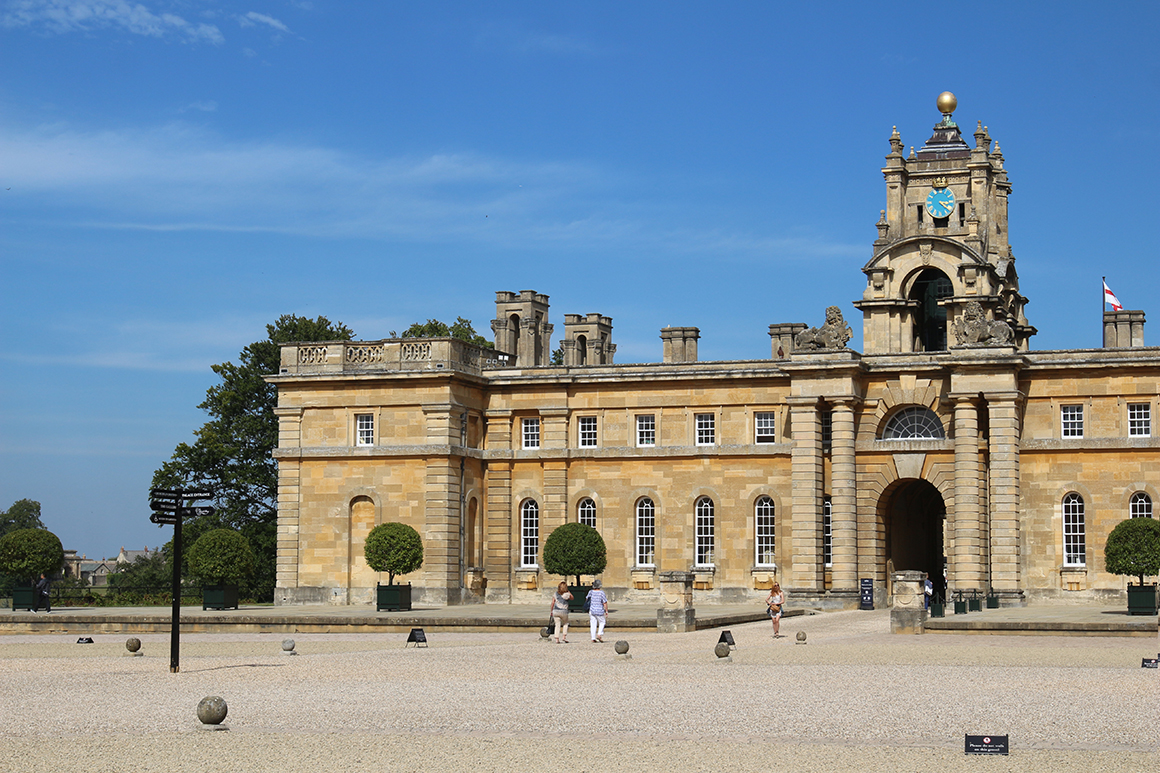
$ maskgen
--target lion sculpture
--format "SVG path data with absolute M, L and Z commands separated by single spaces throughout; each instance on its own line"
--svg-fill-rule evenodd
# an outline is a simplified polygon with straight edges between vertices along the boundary
M 829 306 L 826 311 L 826 322 L 821 328 L 814 327 L 803 330 L 796 335 L 794 341 L 796 350 L 804 350 L 843 349 L 852 336 L 851 328 L 846 324 L 840 308 L 836 306 Z
M 1013 331 L 1009 324 L 1002 320 L 988 320 L 979 301 L 970 301 L 965 307 L 962 314 L 954 323 L 954 330 L 959 345 L 1006 346 L 1011 344 L 1013 337 Z

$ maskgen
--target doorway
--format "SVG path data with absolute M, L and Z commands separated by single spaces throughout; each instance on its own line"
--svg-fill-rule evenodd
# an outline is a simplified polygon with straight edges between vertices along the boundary
M 942 495 L 934 485 L 922 479 L 904 479 L 885 491 L 880 500 L 879 511 L 883 526 L 884 562 L 888 576 L 890 571 L 915 570 L 927 573 L 934 587 L 934 593 L 946 598 L 946 561 L 944 549 L 944 529 L 946 509 Z

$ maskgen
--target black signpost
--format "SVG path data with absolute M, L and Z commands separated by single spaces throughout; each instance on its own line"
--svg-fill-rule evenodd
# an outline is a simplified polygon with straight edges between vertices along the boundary
M 187 503 L 213 498 L 213 493 L 208 490 L 161 489 L 155 488 L 150 490 L 150 505 L 153 512 L 150 517 L 151 522 L 161 525 L 174 525 L 173 547 L 174 555 L 172 581 L 172 603 L 171 658 L 170 670 L 174 673 L 179 672 L 181 578 L 180 573 L 182 550 L 182 517 L 207 516 L 213 514 L 215 508 L 206 506 L 194 507 Z

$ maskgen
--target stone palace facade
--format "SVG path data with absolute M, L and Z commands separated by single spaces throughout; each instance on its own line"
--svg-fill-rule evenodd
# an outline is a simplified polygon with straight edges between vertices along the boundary
M 380 576 L 366 567 L 362 546 L 369 529 L 387 520 L 411 524 L 424 537 L 425 564 L 410 580 L 417 604 L 541 602 L 558 580 L 540 567 L 542 544 L 564 522 L 580 521 L 598 528 L 609 548 L 603 584 L 613 599 L 656 601 L 661 571 L 691 571 L 697 604 L 762 598 L 776 579 L 798 605 L 856 606 L 860 579 L 873 578 L 879 603 L 886 601 L 893 570 L 922 570 L 951 590 L 995 591 L 1005 606 L 1036 600 L 1122 595 L 1127 581 L 1103 571 L 1103 544 L 1110 530 L 1125 517 L 1153 515 L 1160 451 L 1152 420 L 1160 391 L 1160 350 L 1143 346 L 1143 311 L 1105 312 L 1103 349 L 1035 351 L 1008 236 L 1009 180 L 1000 149 L 981 124 L 966 138 L 953 119 L 954 97 L 944 93 L 938 103 L 944 116 L 920 150 L 907 153 L 895 129 L 884 169 L 886 193 L 861 300 L 864 352 L 847 349 L 850 332 L 838 307 L 831 307 L 818 329 L 798 323 L 772 324 L 769 359 L 699 362 L 697 327 L 664 328 L 660 363 L 615 364 L 611 318 L 597 314 L 563 316 L 563 365 L 553 365 L 549 297 L 533 291 L 496 293 L 495 351 L 452 339 L 405 339 L 284 345 L 276 383 L 280 399 L 277 603 L 370 603 Z

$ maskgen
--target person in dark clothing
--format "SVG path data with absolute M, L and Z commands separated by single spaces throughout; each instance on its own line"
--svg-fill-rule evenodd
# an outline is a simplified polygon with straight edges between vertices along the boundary
M 35 583 L 34 590 L 34 612 L 39 611 L 40 604 L 43 604 L 46 612 L 51 612 L 50 595 L 50 581 L 43 572 L 39 580 Z

